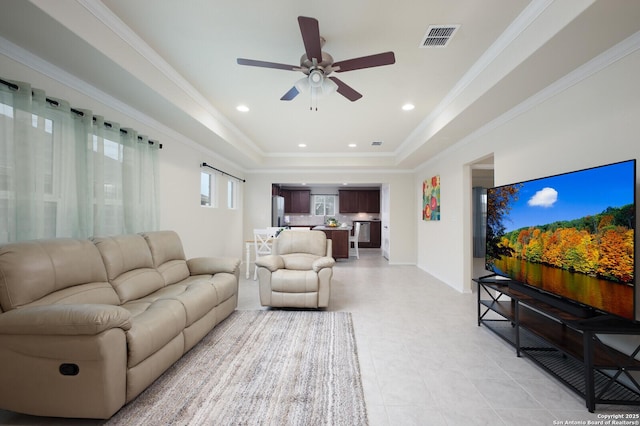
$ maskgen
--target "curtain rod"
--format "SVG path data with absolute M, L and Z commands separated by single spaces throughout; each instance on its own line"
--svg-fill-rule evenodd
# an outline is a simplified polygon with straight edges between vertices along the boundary
M 205 162 L 203 162 L 202 164 L 201 162 L 201 167 L 207 167 L 217 171 L 225 175 L 227 175 L 236 179 L 243 182 L 246 182 L 246 180 L 233 175 L 216 168 L 210 165 Z
M 0 84 L 3 84 L 13 90 L 19 90 L 19 86 L 13 83 L 0 79 Z M 53 99 L 45 98 L 46 102 L 54 106 L 59 106 L 59 102 Z M 70 107 L 70 111 L 84 118 L 84 112 Z M 151 145 L 158 144 L 160 150 L 163 148 L 163 145 L 157 141 L 154 141 L 149 139 L 148 142 Z M 108 122 L 104 122 L 105 126 L 111 128 L 112 124 Z M 120 129 L 120 132 L 124 134 L 129 134 L 125 129 Z M 138 140 L 144 139 L 140 136 L 138 136 Z M 97 118 L 93 117 L 93 121 L 95 122 Z

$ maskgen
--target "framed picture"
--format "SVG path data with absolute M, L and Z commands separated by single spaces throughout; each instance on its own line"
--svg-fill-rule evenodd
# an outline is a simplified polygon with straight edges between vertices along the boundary
M 422 218 L 426 221 L 440 221 L 440 176 L 437 175 L 423 182 L 423 199 Z

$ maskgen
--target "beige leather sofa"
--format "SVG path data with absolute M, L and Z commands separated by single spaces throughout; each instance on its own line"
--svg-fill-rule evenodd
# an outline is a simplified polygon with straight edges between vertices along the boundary
M 222 320 L 232 313 L 237 305 L 239 259 L 221 258 L 186 258 L 178 235 L 170 230 L 140 234 L 82 240 L 62 239 L 22 242 L 0 246 L 0 408 L 33 415 L 87 418 L 108 418 L 139 394 Z
M 263 256 L 256 259 L 256 263 L 259 282 L 260 305 L 274 307 L 309 308 L 318 308 L 327 307 L 329 303 L 331 282 L 335 261 L 332 257 L 332 240 L 326 238 L 326 234 L 321 231 L 296 231 L 286 230 L 281 232 L 273 242 L 271 255 Z

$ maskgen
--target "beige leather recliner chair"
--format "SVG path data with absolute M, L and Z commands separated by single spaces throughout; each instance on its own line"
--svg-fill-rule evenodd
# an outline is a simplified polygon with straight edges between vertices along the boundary
M 260 300 L 262 306 L 302 308 L 318 308 L 327 307 L 329 303 L 331 280 L 335 261 L 332 257 L 332 241 L 326 238 L 326 234 L 321 231 L 312 231 L 298 232 L 286 230 L 281 232 L 274 241 L 271 255 L 261 257 L 255 261 L 258 269 Z

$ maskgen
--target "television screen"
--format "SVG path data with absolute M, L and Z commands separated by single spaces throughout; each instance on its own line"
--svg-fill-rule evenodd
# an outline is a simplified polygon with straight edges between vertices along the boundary
M 635 159 L 613 164 L 492 188 L 487 193 L 486 268 L 490 271 L 531 287 L 626 319 L 635 320 L 635 267 L 634 263 L 635 195 Z

